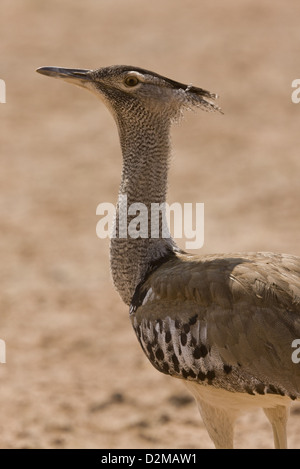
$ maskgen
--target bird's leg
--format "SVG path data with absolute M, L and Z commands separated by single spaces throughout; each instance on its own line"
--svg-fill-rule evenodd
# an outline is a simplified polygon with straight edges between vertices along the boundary
M 264 412 L 270 422 L 272 426 L 273 431 L 275 448 L 278 449 L 287 449 L 287 436 L 286 427 L 289 414 L 289 407 L 283 406 L 278 406 L 271 408 L 263 408 Z
M 198 407 L 202 418 L 208 432 L 217 450 L 218 449 L 233 449 L 234 422 L 235 422 L 237 416 L 235 412 L 232 412 L 223 408 L 218 407 L 211 405 L 204 401 L 197 399 Z

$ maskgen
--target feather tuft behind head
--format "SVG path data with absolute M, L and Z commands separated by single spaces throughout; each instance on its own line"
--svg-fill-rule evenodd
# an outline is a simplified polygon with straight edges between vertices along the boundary
M 224 114 L 221 108 L 212 101 L 218 99 L 218 95 L 210 92 L 201 88 L 198 88 L 192 85 L 188 85 L 184 90 L 182 89 L 180 90 L 182 95 L 184 108 L 190 110 L 196 107 L 208 112 L 219 112 L 222 114 Z

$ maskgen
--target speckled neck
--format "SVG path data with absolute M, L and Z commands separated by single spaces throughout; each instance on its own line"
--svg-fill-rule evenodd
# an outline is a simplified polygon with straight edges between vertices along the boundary
M 166 200 L 168 164 L 170 153 L 170 121 L 164 116 L 159 117 L 143 112 L 136 116 L 133 122 L 118 116 L 117 120 L 123 157 L 123 164 L 122 175 L 119 192 L 119 197 L 116 209 L 115 231 L 116 237 L 111 239 L 110 251 L 111 271 L 115 287 L 125 303 L 129 305 L 137 286 L 143 279 L 152 263 L 177 247 L 171 237 L 163 238 L 160 233 L 158 238 L 150 238 L 151 214 L 151 203 L 163 204 Z M 142 203 L 148 210 L 148 237 L 134 239 L 128 235 L 128 228 L 131 221 L 136 215 L 127 215 L 127 238 L 121 239 L 119 221 L 124 209 L 124 200 L 128 200 L 126 209 L 136 203 Z

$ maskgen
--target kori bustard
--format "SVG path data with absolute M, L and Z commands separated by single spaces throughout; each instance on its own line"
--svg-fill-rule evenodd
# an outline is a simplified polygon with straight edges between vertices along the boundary
M 37 69 L 39 73 L 61 79 L 88 89 L 97 95 L 110 110 L 117 124 L 123 156 L 123 167 L 116 213 L 116 237 L 112 238 L 110 247 L 111 269 L 114 285 L 129 310 L 132 324 L 143 351 L 156 369 L 165 374 L 182 379 L 195 398 L 208 432 L 217 448 L 233 448 L 234 421 L 242 411 L 252 407 L 262 407 L 273 428 L 275 448 L 287 447 L 286 427 L 290 403 L 300 397 L 300 365 L 292 360 L 292 342 L 300 337 L 300 258 L 291 255 L 267 253 L 243 253 L 197 256 L 181 251 L 170 236 L 163 237 L 160 230 L 157 238 L 145 237 L 121 237 L 118 222 L 123 200 L 127 196 L 127 206 L 140 202 L 146 206 L 150 217 L 152 203 L 164 204 L 166 198 L 167 176 L 170 152 L 170 125 L 187 108 L 199 107 L 207 111 L 221 111 L 213 102 L 216 95 L 197 87 L 180 83 L 143 69 L 130 66 L 112 66 L 95 70 L 71 69 L 48 67 Z M 128 225 L 133 217 L 128 216 Z

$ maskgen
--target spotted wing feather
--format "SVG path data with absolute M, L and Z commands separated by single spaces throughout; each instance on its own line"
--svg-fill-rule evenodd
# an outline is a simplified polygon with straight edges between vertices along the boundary
M 228 257 L 220 256 L 208 256 L 200 258 L 183 255 L 179 255 L 164 264 L 151 274 L 141 287 L 140 292 L 144 299 L 143 303 L 138 307 L 131 306 L 132 323 L 144 352 L 152 363 L 159 371 L 177 377 L 233 391 L 264 394 L 271 393 L 287 395 L 294 399 L 300 395 L 300 366 L 292 361 L 292 341 L 300 337 L 300 260 L 294 256 L 267 254 L 263 253 Z

